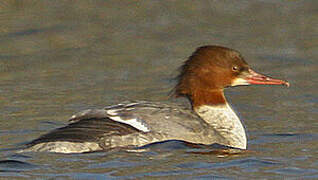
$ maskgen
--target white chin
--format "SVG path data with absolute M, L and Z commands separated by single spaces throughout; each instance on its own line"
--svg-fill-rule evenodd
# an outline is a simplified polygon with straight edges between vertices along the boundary
M 248 81 L 242 78 L 235 78 L 237 79 L 233 80 L 231 86 L 247 85 L 249 85 L 249 83 L 247 82 Z

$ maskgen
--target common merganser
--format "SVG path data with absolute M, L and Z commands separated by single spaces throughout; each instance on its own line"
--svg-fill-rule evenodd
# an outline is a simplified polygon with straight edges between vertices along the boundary
M 209 145 L 214 143 L 235 148 L 243 149 L 247 149 L 247 140 L 244 128 L 240 120 L 226 100 L 224 94 L 224 88 L 232 86 L 256 84 L 273 85 L 283 85 L 290 86 L 287 81 L 271 78 L 257 73 L 252 70 L 238 51 L 224 47 L 218 46 L 204 46 L 198 48 L 185 62 L 180 71 L 174 93 L 176 97 L 186 97 L 191 102 L 191 106 L 185 107 L 174 104 L 153 103 L 142 101 L 128 102 L 106 107 L 102 109 L 93 109 L 85 110 L 74 115 L 70 119 L 71 123 L 64 127 L 56 129 L 30 142 L 23 151 L 34 151 L 41 152 L 43 151 L 61 153 L 79 153 L 106 150 L 113 148 L 117 148 L 140 147 L 151 143 L 160 142 L 168 140 L 179 140 L 192 143 Z

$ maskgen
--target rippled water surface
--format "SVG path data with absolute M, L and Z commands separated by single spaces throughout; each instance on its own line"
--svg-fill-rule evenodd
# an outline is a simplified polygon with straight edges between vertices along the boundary
M 161 178 L 180 179 L 203 178 L 238 179 L 276 179 L 280 178 L 301 179 L 318 179 L 318 151 L 317 90 L 318 62 L 317 15 L 318 1 L 149 1 L 43 1 L 1 0 L 0 5 L 0 163 L 0 178 L 14 179 L 35 178 L 88 179 L 123 178 Z M 226 91 L 227 97 L 241 117 L 247 129 L 249 144 L 248 151 L 229 155 L 216 152 L 209 147 L 197 147 L 174 141 L 154 145 L 136 152 L 115 151 L 81 154 L 28 153 L 22 154 L 16 153 L 13 149 L 53 129 L 67 124 L 67 120 L 73 113 L 87 108 L 98 107 L 133 99 L 157 101 L 167 101 L 169 93 L 174 84 L 173 78 L 177 75 L 176 70 L 197 46 L 215 44 L 229 47 L 239 50 L 255 70 L 279 78 L 289 80 L 291 88 L 258 86 L 230 88 Z

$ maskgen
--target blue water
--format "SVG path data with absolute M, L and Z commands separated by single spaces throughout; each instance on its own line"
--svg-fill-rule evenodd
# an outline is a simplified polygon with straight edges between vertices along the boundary
M 317 27 L 314 23 L 317 19 L 317 1 L 179 1 L 171 2 L 151 1 L 143 2 L 121 1 L 12 1 L 2 0 L 0 4 L 0 162 L 0 179 L 118 179 L 138 179 L 142 178 L 179 179 L 318 179 L 318 161 L 317 80 L 318 70 Z M 169 99 L 168 94 L 173 87 L 177 69 L 196 47 L 209 44 L 223 45 L 240 51 L 253 69 L 276 78 L 285 79 L 291 83 L 290 88 L 282 87 L 257 86 L 230 88 L 226 90 L 226 94 L 233 107 L 244 122 L 248 136 L 248 151 L 227 153 L 210 146 L 192 146 L 183 142 L 175 141 L 154 144 L 134 151 L 114 151 L 79 154 L 29 153 L 16 153 L 16 148 L 49 131 L 67 124 L 67 120 L 72 114 L 85 109 L 105 106 L 127 100 L 165 101 Z

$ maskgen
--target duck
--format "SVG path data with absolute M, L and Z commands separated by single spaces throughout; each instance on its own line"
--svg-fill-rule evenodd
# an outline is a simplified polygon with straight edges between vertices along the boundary
M 114 105 L 108 106 L 98 109 L 86 109 L 71 116 L 69 124 L 63 127 L 55 129 L 27 143 L 23 151 L 64 153 L 81 153 L 99 151 L 105 151 L 118 148 L 133 148 L 140 147 L 154 143 L 175 140 L 204 145 L 218 144 L 220 145 L 244 150 L 247 149 L 247 138 L 244 126 L 241 121 L 225 98 L 224 89 L 235 86 L 258 85 L 283 85 L 289 87 L 289 83 L 286 81 L 269 77 L 256 72 L 252 70 L 243 57 L 238 51 L 226 47 L 213 45 L 208 45 L 197 48 L 183 64 L 180 69 L 176 84 L 173 90 L 173 97 L 178 98 L 184 98 L 188 100 L 188 105 L 173 103 L 152 102 L 144 101 L 127 101 Z

